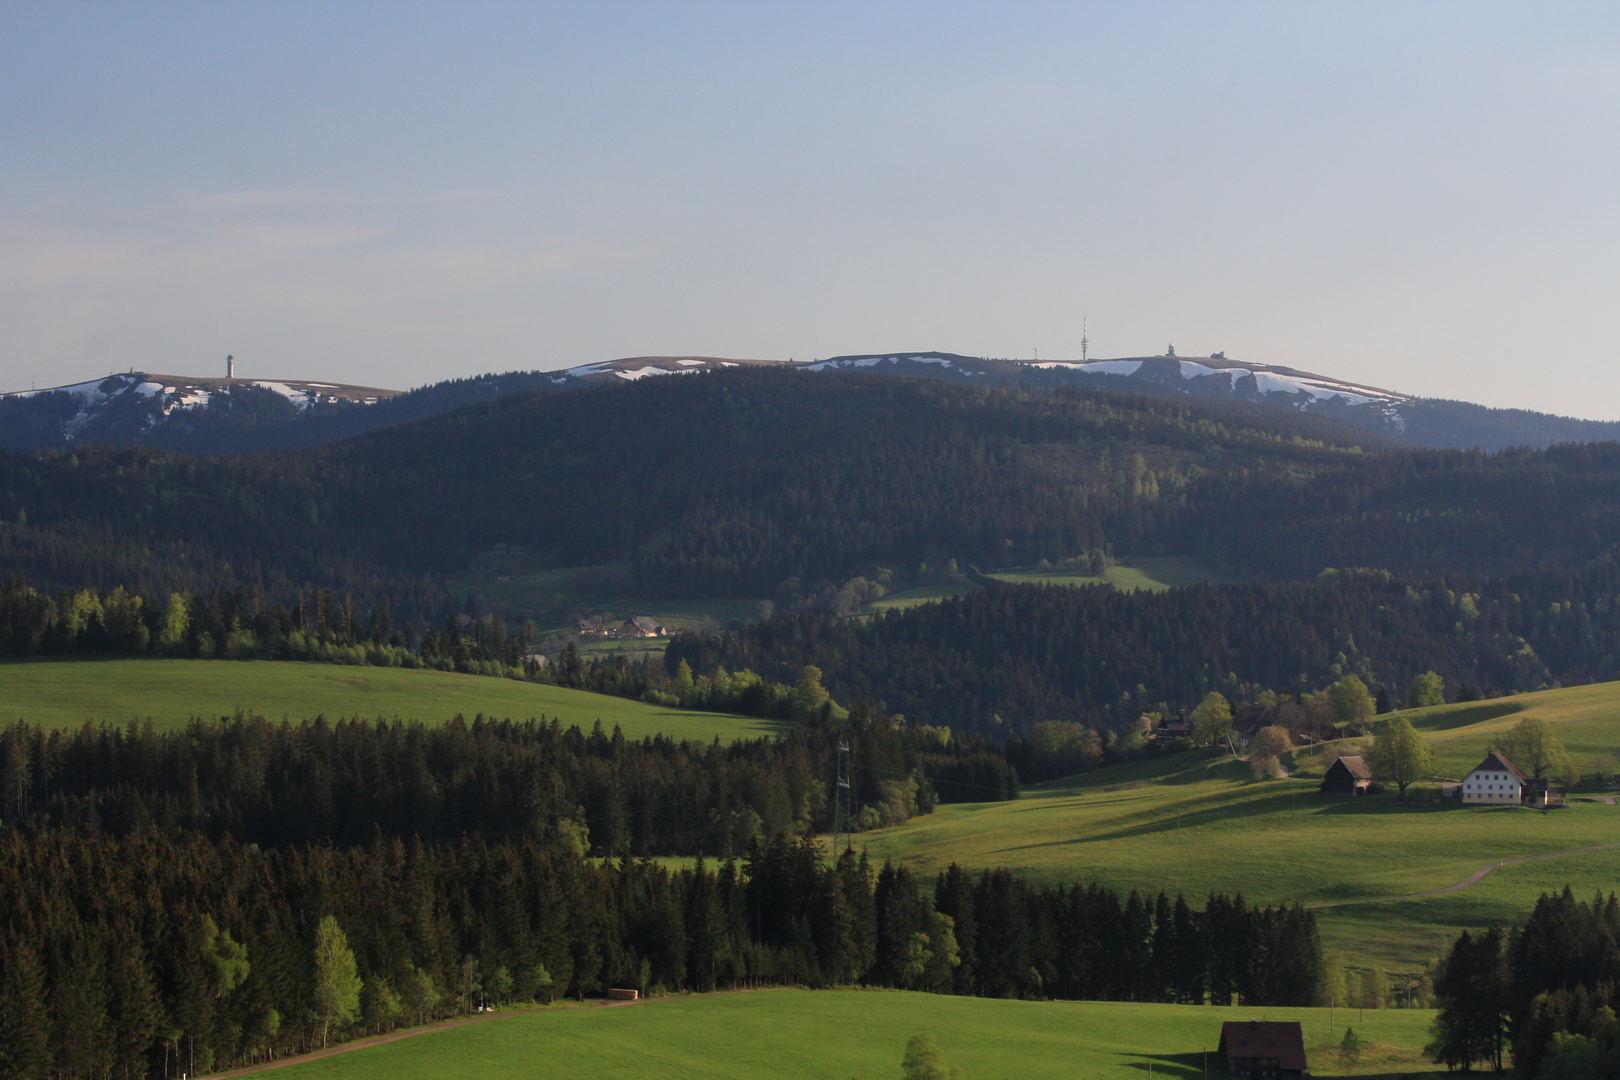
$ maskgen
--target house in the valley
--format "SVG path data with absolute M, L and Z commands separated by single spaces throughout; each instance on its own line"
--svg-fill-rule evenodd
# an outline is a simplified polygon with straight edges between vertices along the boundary
M 635 616 L 625 621 L 619 629 L 618 634 L 619 638 L 644 638 L 663 637 L 667 636 L 666 629 L 653 618 L 648 616 Z
M 1324 796 L 1352 797 L 1367 794 L 1373 783 L 1373 774 L 1362 756 L 1341 756 L 1330 765 L 1325 774 L 1319 790 Z
M 1526 774 L 1500 753 L 1493 751 L 1465 777 L 1460 787 L 1461 800 L 1466 804 L 1518 805 L 1522 802 L 1529 779 Z
M 604 624 L 601 615 L 584 617 L 578 620 L 578 634 L 582 637 L 590 637 L 599 636 L 604 633 Z
M 1224 1054 L 1229 1075 L 1257 1080 L 1301 1080 L 1305 1073 L 1306 1060 L 1301 1023 L 1288 1021 L 1264 1021 L 1252 1020 L 1227 1022 L 1222 1025 L 1218 1053 Z
M 1459 796 L 1465 804 L 1500 805 L 1521 805 L 1542 808 L 1561 802 L 1565 792 L 1563 788 L 1550 784 L 1546 778 L 1530 777 L 1499 752 L 1492 751 L 1484 761 L 1467 775 L 1457 789 Z

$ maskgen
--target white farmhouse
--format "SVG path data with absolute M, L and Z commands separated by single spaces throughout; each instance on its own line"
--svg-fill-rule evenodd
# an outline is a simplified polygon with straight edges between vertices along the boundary
M 1504 805 L 1517 805 L 1522 802 L 1529 782 L 1525 774 L 1499 753 L 1493 752 L 1464 778 L 1461 791 L 1462 801 L 1466 804 L 1474 803 Z

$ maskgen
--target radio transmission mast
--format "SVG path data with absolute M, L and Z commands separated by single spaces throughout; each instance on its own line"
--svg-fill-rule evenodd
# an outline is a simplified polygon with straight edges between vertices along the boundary
M 852 790 L 850 780 L 850 742 L 847 734 L 840 734 L 838 744 L 834 797 L 833 843 L 835 857 L 852 847 Z M 842 850 L 836 846 L 841 826 L 845 839 L 845 846 Z
M 1083 316 L 1082 352 L 1082 363 L 1086 363 L 1089 343 L 1087 337 L 1087 319 Z

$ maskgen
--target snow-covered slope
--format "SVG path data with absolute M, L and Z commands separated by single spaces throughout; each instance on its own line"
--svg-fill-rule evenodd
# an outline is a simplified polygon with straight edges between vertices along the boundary
M 369 405 L 401 393 L 397 390 L 298 380 L 260 380 L 241 378 L 204 378 L 132 371 L 98 380 L 48 388 L 0 394 L 0 398 L 20 402 L 33 399 L 43 406 L 56 406 L 52 410 L 59 419 L 62 441 L 73 442 L 102 422 L 118 421 L 118 427 L 149 431 L 174 414 L 204 408 L 221 395 L 228 396 L 243 389 L 267 391 L 284 399 L 298 413 L 315 406 L 345 402 Z
M 569 368 L 555 373 L 559 383 L 571 378 L 590 383 L 622 381 L 629 382 L 652 376 L 688 374 L 745 366 L 778 364 L 783 362 L 754 359 L 737 359 L 697 356 L 645 356 L 619 359 Z

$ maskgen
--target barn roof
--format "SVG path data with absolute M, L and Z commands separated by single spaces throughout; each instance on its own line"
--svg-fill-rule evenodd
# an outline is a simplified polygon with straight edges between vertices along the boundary
M 1507 772 L 1524 782 L 1527 778 L 1525 773 L 1498 752 L 1492 751 L 1473 771 Z
M 1362 756 L 1356 755 L 1340 756 L 1335 764 L 1342 764 L 1345 768 L 1354 778 L 1371 780 L 1374 776 Z
M 1304 1070 L 1307 1064 L 1300 1022 L 1274 1022 L 1251 1020 L 1247 1021 L 1231 1021 L 1223 1024 L 1218 1051 L 1225 1052 L 1228 1058 L 1263 1057 L 1276 1057 L 1280 1070 Z

